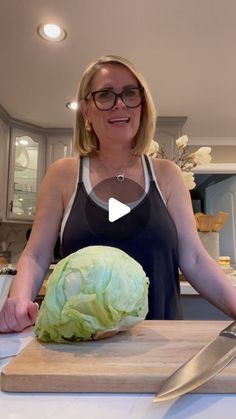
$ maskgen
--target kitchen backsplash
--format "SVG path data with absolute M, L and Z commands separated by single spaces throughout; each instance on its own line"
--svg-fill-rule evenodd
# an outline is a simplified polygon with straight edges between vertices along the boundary
M 7 249 L 11 254 L 11 263 L 16 263 L 20 256 L 27 242 L 26 237 L 26 231 L 33 226 L 30 224 L 0 223 L 0 253 L 7 244 Z

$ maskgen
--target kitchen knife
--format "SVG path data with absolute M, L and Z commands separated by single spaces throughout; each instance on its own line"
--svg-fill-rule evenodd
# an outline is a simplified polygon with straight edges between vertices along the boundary
M 236 320 L 218 334 L 220 335 L 201 350 L 172 374 L 165 382 L 154 399 L 154 402 L 164 401 L 181 396 L 186 393 L 191 391 L 207 381 L 225 367 L 236 355 Z

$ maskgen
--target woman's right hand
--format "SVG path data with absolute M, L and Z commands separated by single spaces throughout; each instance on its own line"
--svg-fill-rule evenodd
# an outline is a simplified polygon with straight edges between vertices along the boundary
M 39 307 L 38 303 L 35 303 L 28 299 L 20 297 L 15 297 L 11 298 L 8 298 L 5 303 L 0 313 L 0 332 L 7 333 L 15 332 L 19 332 L 28 327 L 34 324 L 38 313 Z

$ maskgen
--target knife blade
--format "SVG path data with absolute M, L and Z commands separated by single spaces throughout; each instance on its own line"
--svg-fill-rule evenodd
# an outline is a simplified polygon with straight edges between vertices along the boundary
M 179 368 L 165 381 L 153 401 L 155 402 L 164 401 L 178 397 L 193 390 L 210 379 L 225 367 L 236 355 L 236 321 L 235 321 L 220 332 L 218 337 L 204 347 L 194 356 Z

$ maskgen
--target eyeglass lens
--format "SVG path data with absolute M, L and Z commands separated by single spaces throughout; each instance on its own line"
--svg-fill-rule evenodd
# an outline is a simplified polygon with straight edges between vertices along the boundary
M 112 108 L 118 100 L 119 96 L 127 107 L 134 108 L 140 106 L 143 96 L 142 94 L 143 92 L 141 88 L 137 87 L 138 88 L 131 88 L 123 90 L 121 93 L 116 93 L 111 90 L 102 90 L 94 92 L 91 93 L 91 94 L 93 98 L 94 102 L 98 109 L 103 110 L 108 110 Z

